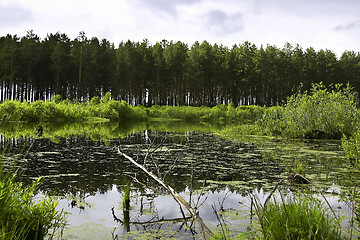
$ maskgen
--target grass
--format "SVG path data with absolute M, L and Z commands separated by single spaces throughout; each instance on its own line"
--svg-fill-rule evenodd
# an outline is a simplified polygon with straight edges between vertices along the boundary
M 285 199 L 281 196 L 280 201 L 273 197 L 271 201 L 265 206 L 263 206 L 258 203 L 256 205 L 256 210 L 264 239 L 274 240 L 281 239 L 325 239 L 329 240 L 336 239 L 344 239 L 340 230 L 340 224 L 328 209 L 324 207 L 323 203 L 318 199 L 312 196 L 305 196 L 297 194 Z
M 56 211 L 57 202 L 53 197 L 46 196 L 36 201 L 35 197 L 40 183 L 40 178 L 31 185 L 26 187 L 21 183 L 16 181 L 17 174 L 4 172 L 4 169 L 0 164 L 0 239 L 44 239 L 45 236 L 51 237 L 58 230 L 64 227 L 66 223 L 65 213 Z

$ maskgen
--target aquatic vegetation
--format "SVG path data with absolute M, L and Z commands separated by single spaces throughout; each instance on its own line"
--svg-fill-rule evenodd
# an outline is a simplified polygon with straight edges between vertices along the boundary
M 310 195 L 302 196 L 296 194 L 285 199 L 282 195 L 280 200 L 274 198 L 265 206 L 263 206 L 257 202 L 256 205 L 256 211 L 264 239 L 341 239 L 345 239 L 342 235 L 340 229 L 340 223 L 323 204 L 320 200 Z
M 28 187 L 24 187 L 23 184 L 15 181 L 15 175 L 9 173 L 7 174 L 3 173 L 2 167 L 0 167 L 0 204 L 1 208 L 0 215 L 0 239 L 44 239 L 44 237 L 52 231 L 52 235 L 58 230 L 64 227 L 66 223 L 65 213 L 56 211 L 57 202 L 54 198 L 47 196 L 35 201 L 36 192 L 40 183 L 40 178 Z

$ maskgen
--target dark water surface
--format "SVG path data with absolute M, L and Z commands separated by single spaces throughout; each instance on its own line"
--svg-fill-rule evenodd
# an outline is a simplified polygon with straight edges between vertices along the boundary
M 296 164 L 301 164 L 308 178 L 324 192 L 337 193 L 341 189 L 349 188 L 359 182 L 359 172 L 345 160 L 338 141 L 291 141 L 245 137 L 229 140 L 212 133 L 196 132 L 177 133 L 144 131 L 131 134 L 127 137 L 104 141 L 100 140 L 92 140 L 87 137 L 75 136 L 58 139 L 57 143 L 45 138 L 27 137 L 7 140 L 3 139 L 2 143 L 7 149 L 4 159 L 13 159 L 15 154 L 18 160 L 17 165 L 23 167 L 25 182 L 42 176 L 41 191 L 57 196 L 60 203 L 57 209 L 69 212 L 69 228 L 64 231 L 64 239 L 136 239 L 140 237 L 152 239 L 156 237 L 183 239 L 201 238 L 200 232 L 190 232 L 186 222 L 181 220 L 182 215 L 173 199 L 150 178 L 117 153 L 118 149 L 143 164 L 146 157 L 145 166 L 151 171 L 161 177 L 183 197 L 194 205 L 203 203 L 199 208 L 200 215 L 207 226 L 216 231 L 219 222 L 212 208 L 223 208 L 223 217 L 235 233 L 246 229 L 251 221 L 251 197 L 254 193 L 263 201 L 278 181 L 289 175 Z M 130 215 L 130 225 L 122 224 L 114 220 L 113 209 L 116 218 L 123 219 L 123 187 L 129 183 L 131 188 Z M 330 203 L 345 212 L 345 206 L 338 202 L 337 194 L 328 196 Z M 133 177 L 150 188 L 134 182 Z

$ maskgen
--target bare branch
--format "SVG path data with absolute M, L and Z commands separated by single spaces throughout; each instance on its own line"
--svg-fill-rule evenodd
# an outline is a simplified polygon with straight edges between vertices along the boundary
M 178 204 L 182 213 L 184 218 L 186 217 L 185 216 L 182 210 L 181 204 L 186 208 L 194 219 L 196 219 L 199 224 L 201 228 L 201 231 L 204 237 L 207 238 L 211 237 L 213 234 L 209 228 L 204 224 L 202 220 L 198 215 L 195 209 L 191 207 L 189 203 L 184 200 L 173 188 L 166 184 L 157 176 L 151 172 L 147 170 L 144 166 L 136 162 L 134 159 L 127 155 L 121 152 L 119 148 L 118 149 L 118 153 L 122 156 L 124 157 L 137 167 L 139 168 L 151 177 L 169 192 Z

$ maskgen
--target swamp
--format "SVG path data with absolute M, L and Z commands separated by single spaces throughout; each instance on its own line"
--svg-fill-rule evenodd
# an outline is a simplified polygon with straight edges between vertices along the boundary
M 360 54 L 349 50 L 338 57 L 330 50 L 317 50 L 287 43 L 282 49 L 272 45 L 258 47 L 248 41 L 228 47 L 203 41 L 191 45 L 178 41 L 163 40 L 152 45 L 146 38 L 142 42 L 122 41 L 117 48 L 106 39 L 88 38 L 83 31 L 73 41 L 64 33 L 49 34 L 43 40 L 31 30 L 23 37 L 8 34 L 0 39 L 0 239 L 251 239 L 358 239 L 360 223 L 360 100 Z
M 16 169 L 21 172 L 21 181 L 27 183 L 42 177 L 37 197 L 47 194 L 55 197 L 59 203 L 56 208 L 67 213 L 67 226 L 55 238 L 72 239 L 203 239 L 202 226 L 193 220 L 184 207 L 183 214 L 173 197 L 148 175 L 125 158 L 119 155 L 118 150 L 130 156 L 160 178 L 170 186 L 197 211 L 204 224 L 216 235 L 221 232 L 229 238 L 245 235 L 244 239 L 259 236 L 260 228 L 257 219 L 255 201 L 263 203 L 270 194 L 281 197 L 293 194 L 298 187 L 289 181 L 283 184 L 273 193 L 274 187 L 283 179 L 296 172 L 306 177 L 313 184 L 299 186 L 313 192 L 321 199 L 325 198 L 337 216 L 342 217 L 343 231 L 348 231 L 351 222 L 352 208 L 342 197 L 343 191 L 351 191 L 360 181 L 359 169 L 346 159 L 340 140 L 332 140 L 288 139 L 273 137 L 238 134 L 227 135 L 221 131 L 229 127 L 225 124 L 212 124 L 188 123 L 180 121 L 121 122 L 119 123 L 109 122 L 80 124 L 44 125 L 40 136 L 36 125 L 10 122 L 2 125 L 1 145 L 3 150 L 2 160 L 5 164 L 5 169 Z M 129 185 L 129 208 L 122 203 Z M 358 236 L 358 232 L 353 230 L 353 237 Z

